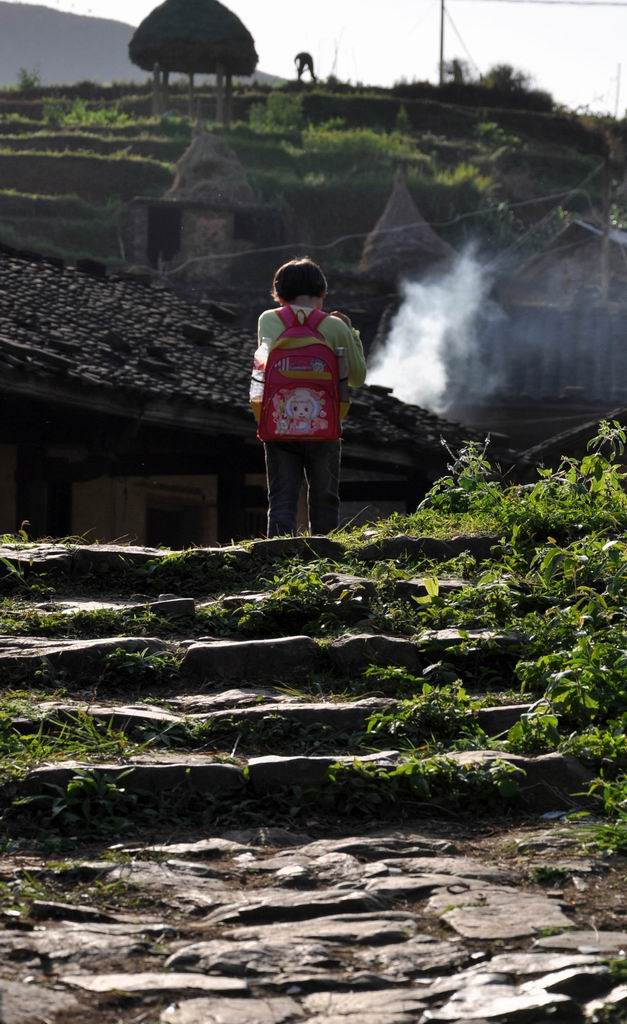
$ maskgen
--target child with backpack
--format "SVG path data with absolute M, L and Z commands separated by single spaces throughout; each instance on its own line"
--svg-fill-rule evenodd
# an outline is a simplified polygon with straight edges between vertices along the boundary
M 336 311 L 328 315 L 322 309 L 328 288 L 326 279 L 320 267 L 310 259 L 293 259 L 279 268 L 274 277 L 272 296 L 280 307 L 263 313 L 259 320 L 259 346 L 256 353 L 251 384 L 251 403 L 258 427 L 258 438 L 264 442 L 268 489 L 268 537 L 296 534 L 299 497 L 304 474 L 308 487 L 309 526 L 312 534 L 327 534 L 339 526 L 339 489 L 341 446 L 341 422 L 348 411 L 348 386 L 360 387 L 366 379 L 366 365 L 360 337 L 347 316 Z

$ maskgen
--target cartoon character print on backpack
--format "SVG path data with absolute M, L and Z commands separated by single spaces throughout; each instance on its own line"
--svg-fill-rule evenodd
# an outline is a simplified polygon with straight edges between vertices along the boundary
M 297 389 L 283 389 L 274 396 L 273 402 L 274 408 L 273 417 L 276 427 L 277 434 L 284 435 L 311 436 L 325 431 L 328 427 L 327 413 L 325 407 L 326 399 L 325 392 L 302 387 Z

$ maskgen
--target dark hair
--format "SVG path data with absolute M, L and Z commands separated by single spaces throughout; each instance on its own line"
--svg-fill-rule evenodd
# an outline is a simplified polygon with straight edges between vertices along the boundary
M 314 262 L 307 258 L 292 259 L 283 265 L 276 271 L 273 282 L 272 297 L 278 302 L 290 302 L 300 296 L 320 297 L 326 293 L 328 289 L 327 281 L 320 267 Z

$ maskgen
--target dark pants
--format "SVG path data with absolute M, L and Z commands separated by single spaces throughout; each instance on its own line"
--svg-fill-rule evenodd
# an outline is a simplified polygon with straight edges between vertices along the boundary
M 312 534 L 327 534 L 339 526 L 339 489 L 341 442 L 286 441 L 264 443 L 268 488 L 268 537 L 296 534 L 299 497 L 304 473 L 308 487 L 309 526 Z

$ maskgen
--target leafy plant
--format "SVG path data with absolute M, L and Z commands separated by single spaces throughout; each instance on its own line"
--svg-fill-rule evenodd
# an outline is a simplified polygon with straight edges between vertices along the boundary
M 108 774 L 85 771 L 77 773 L 65 786 L 48 784 L 46 793 L 17 800 L 14 807 L 25 808 L 45 816 L 53 825 L 57 823 L 70 827 L 81 824 L 98 829 L 109 830 L 127 819 L 138 801 L 137 795 L 129 793 L 118 784 L 134 770 L 129 769 L 112 778 Z

